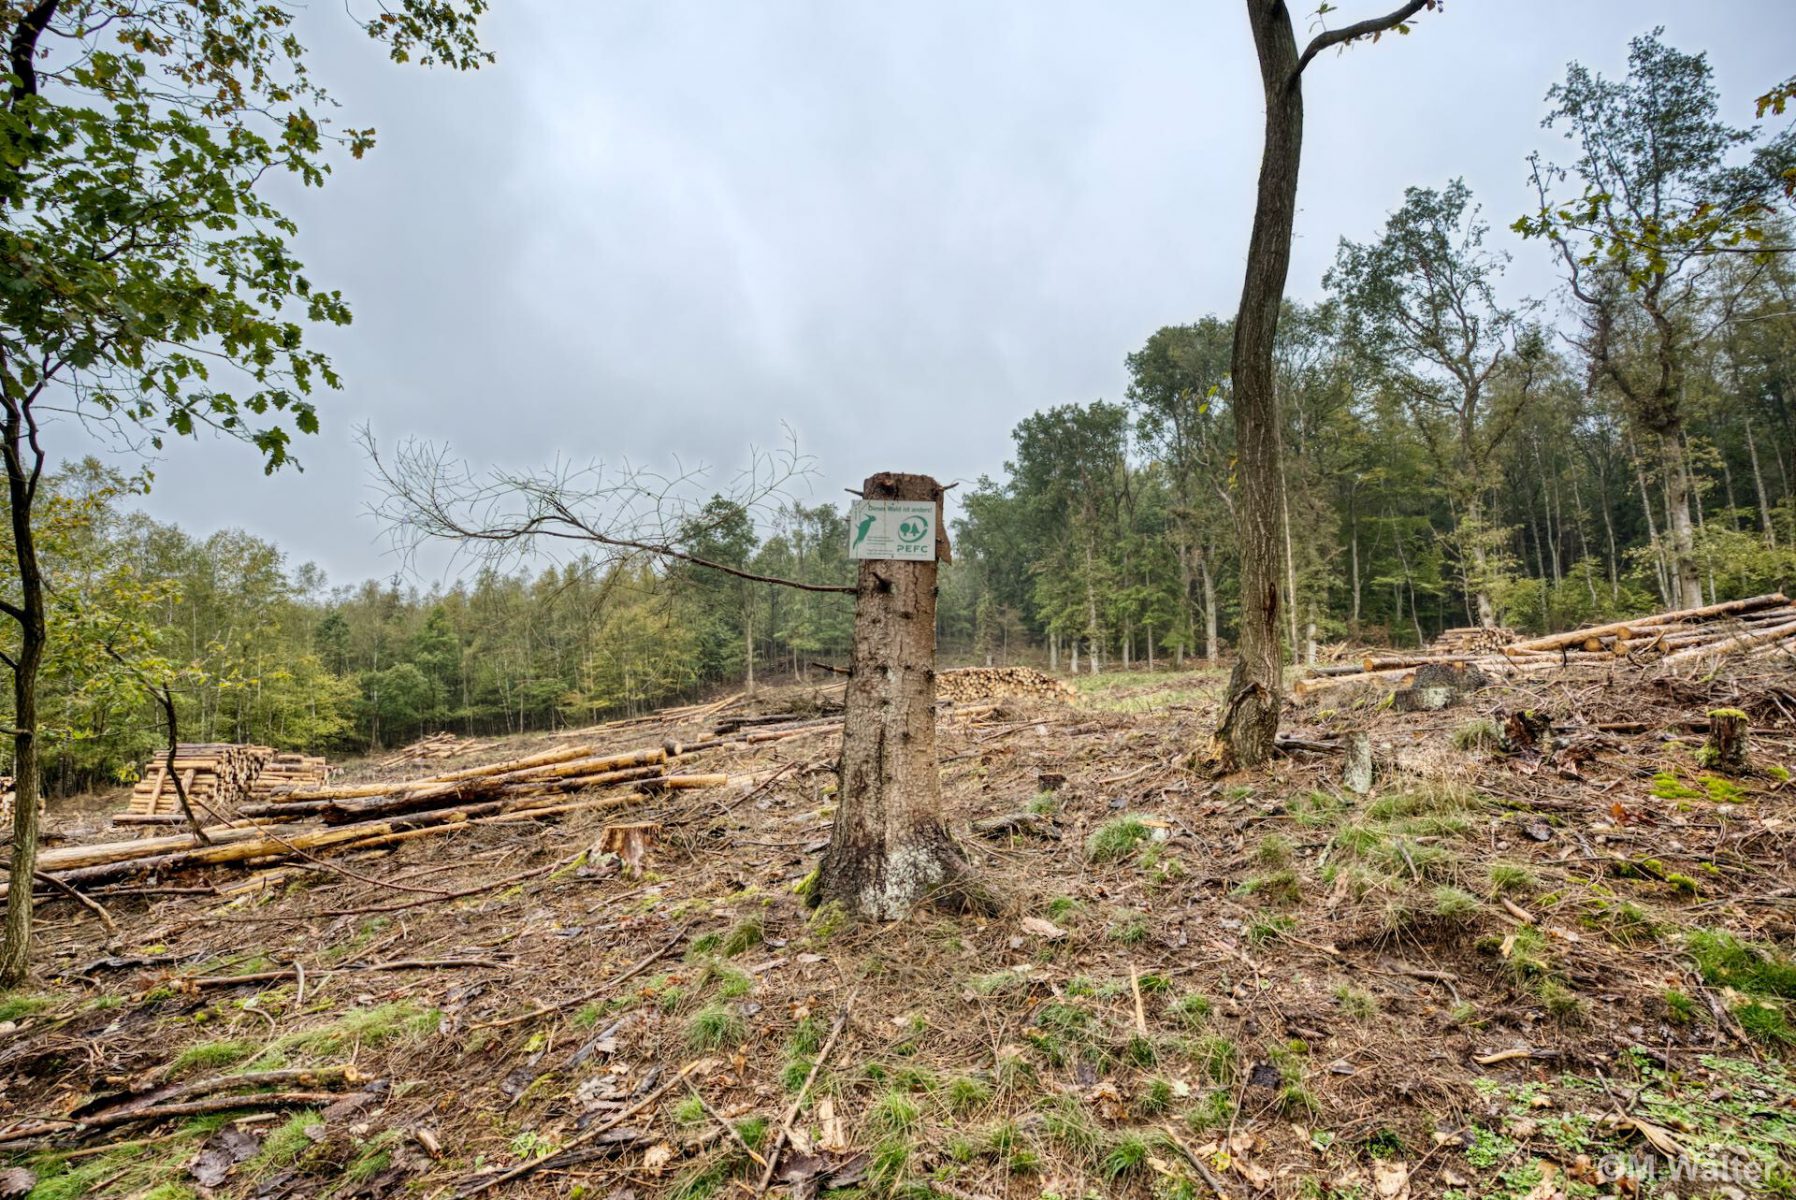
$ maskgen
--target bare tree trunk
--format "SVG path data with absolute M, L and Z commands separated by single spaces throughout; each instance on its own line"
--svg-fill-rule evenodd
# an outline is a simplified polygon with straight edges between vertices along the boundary
M 754 659 L 755 653 L 753 634 L 752 603 L 744 603 L 743 617 L 744 621 L 744 645 L 745 661 L 744 692 L 751 697 L 755 691 Z
M 1763 477 L 1752 431 L 1751 419 L 1746 419 L 1744 423 L 1746 441 L 1755 487 L 1761 527 L 1767 547 L 1775 549 L 1777 544 L 1774 523 L 1772 519 Z
M 1691 514 L 1691 485 L 1681 441 L 1676 432 L 1659 436 L 1668 517 L 1672 582 L 1675 586 L 1674 604 L 1680 608 L 1701 607 L 1704 602 L 1701 576 L 1695 550 L 1695 537 Z
M 0 942 L 0 988 L 16 987 L 27 979 L 31 953 L 35 866 L 38 847 L 40 790 L 37 702 L 37 684 L 47 640 L 43 581 L 32 522 L 34 501 L 45 457 L 36 440 L 37 427 L 27 399 L 8 396 L 3 399 L 5 416 L 1 446 L 6 468 L 12 540 L 19 585 L 18 603 L 7 602 L 6 612 L 19 626 L 20 639 L 16 656 L 10 662 L 14 683 L 13 742 L 14 803 L 11 859 L 4 934 Z
M 1198 563 L 1204 610 L 1205 631 L 1205 653 L 1206 665 L 1214 666 L 1219 657 L 1219 625 L 1215 582 L 1209 555 L 1207 551 L 1200 556 Z
M 899 920 L 925 899 L 945 900 L 962 907 L 972 899 L 969 868 L 943 824 L 935 736 L 935 673 L 936 561 L 863 560 L 859 565 L 851 672 L 846 690 L 839 801 L 830 842 L 819 868 L 817 895 L 822 900 L 840 902 L 850 913 L 871 920 Z M 943 488 L 927 476 L 881 473 L 867 478 L 862 492 L 866 499 L 934 500 L 939 531 Z M 938 556 L 946 555 L 946 538 L 938 532 Z
M 1050 629 L 1049 638 L 1050 671 L 1055 673 L 1059 672 L 1059 637 L 1057 631 Z
M 1656 578 L 1662 599 L 1669 604 L 1675 604 L 1677 598 L 1672 589 L 1670 577 L 1667 568 L 1664 545 L 1660 538 L 1654 516 L 1645 474 L 1636 448 L 1630 445 L 1630 456 L 1633 463 L 1643 508 L 1643 513 L 1649 535 L 1649 541 L 1653 548 Z
M 1349 627 L 1351 637 L 1357 639 L 1359 634 L 1362 604 L 1362 582 L 1359 551 L 1359 533 L 1357 519 L 1357 509 L 1351 514 L 1350 560 L 1352 599 Z
M 1284 507 L 1281 424 L 1273 368 L 1276 333 L 1288 273 L 1302 145 L 1303 113 L 1298 54 L 1290 14 L 1283 0 L 1248 0 L 1247 7 L 1261 75 L 1265 107 L 1264 143 L 1244 282 L 1232 340 L 1233 396 L 1239 488 L 1236 510 L 1241 563 L 1239 645 L 1215 739 L 1224 765 L 1253 767 L 1270 759 L 1279 723 L 1282 688 L 1280 545 L 1278 526 Z
M 1490 572 L 1483 520 L 1482 496 L 1473 495 L 1468 502 L 1465 524 L 1471 531 L 1468 545 L 1474 577 L 1472 585 L 1476 624 L 1482 628 L 1493 628 L 1496 623 L 1496 615 L 1490 589 Z
M 1298 596 L 1294 549 L 1289 510 L 1289 489 L 1281 452 L 1280 467 L 1281 476 L 1279 484 L 1284 547 L 1284 561 L 1286 573 L 1286 587 L 1285 602 L 1288 619 L 1288 640 L 1286 644 L 1291 661 L 1295 662 L 1300 652 L 1297 606 Z

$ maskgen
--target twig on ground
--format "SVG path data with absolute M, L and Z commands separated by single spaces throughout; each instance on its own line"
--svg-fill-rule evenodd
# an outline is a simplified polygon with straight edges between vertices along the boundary
M 107 910 L 99 903 L 58 878 L 42 871 L 34 871 L 34 877 L 39 881 L 45 883 L 62 892 L 94 913 L 109 934 L 116 935 L 118 931 L 115 922 Z
M 777 1166 L 782 1149 L 790 1136 L 793 1124 L 810 1089 L 833 1049 L 851 1014 L 856 994 L 850 992 L 832 1026 L 800 1089 L 788 1109 L 768 1153 L 765 1167 L 755 1191 L 756 1197 L 765 1196 Z
M 621 984 L 643 971 L 678 945 L 691 927 L 691 921 L 680 927 L 667 942 L 623 972 L 598 988 L 568 1000 L 542 1006 L 520 1015 L 471 1024 L 468 1029 L 498 1028 L 526 1022 L 536 1018 L 590 1002 L 605 996 Z
M 502 1173 L 474 1182 L 455 1194 L 455 1200 L 467 1200 L 499 1186 L 528 1176 L 552 1164 L 555 1159 L 577 1146 L 591 1142 L 658 1100 L 668 1091 L 710 1060 L 700 1059 L 686 1065 L 674 1076 L 655 1088 L 636 1103 L 622 1110 L 567 1142 L 553 1154 L 520 1165 Z
M 687 1089 L 703 1109 L 742 1150 L 757 1164 L 765 1166 L 766 1160 L 750 1146 L 732 1123 L 719 1114 L 705 1098 L 700 1090 L 687 1078 L 686 1083 Z

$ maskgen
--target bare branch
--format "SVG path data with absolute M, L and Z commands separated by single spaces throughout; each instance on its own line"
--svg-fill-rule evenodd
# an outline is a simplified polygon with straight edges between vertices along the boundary
M 808 583 L 759 573 L 713 560 L 679 547 L 709 530 L 716 521 L 704 513 L 704 470 L 678 466 L 668 475 L 624 463 L 615 469 L 598 462 L 579 468 L 561 462 L 536 472 L 513 473 L 495 469 L 481 476 L 443 447 L 420 441 L 402 441 L 391 458 L 383 456 L 366 427 L 360 435 L 383 495 L 370 511 L 387 525 L 396 548 L 408 557 L 425 542 L 449 542 L 490 558 L 530 554 L 545 541 L 579 543 L 611 551 L 606 560 L 615 563 L 638 557 L 689 564 L 754 582 L 820 593 L 853 594 L 854 586 Z M 756 452 L 723 497 L 748 512 L 766 511 L 794 480 L 811 474 L 810 461 L 791 444 L 777 453 Z
M 1425 8 L 1433 9 L 1439 0 L 1410 0 L 1399 9 L 1382 17 L 1364 20 L 1337 30 L 1326 31 L 1316 36 L 1301 54 L 1297 67 L 1297 74 L 1301 74 L 1313 58 L 1324 50 L 1368 36 L 1375 36 L 1399 25 Z

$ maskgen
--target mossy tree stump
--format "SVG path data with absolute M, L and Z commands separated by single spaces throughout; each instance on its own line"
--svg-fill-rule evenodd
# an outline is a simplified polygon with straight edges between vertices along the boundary
M 1748 769 L 1748 733 L 1749 727 L 1747 714 L 1738 709 L 1721 708 L 1708 712 L 1710 726 L 1706 743 L 1701 753 L 1703 766 L 1726 774 L 1742 774 Z

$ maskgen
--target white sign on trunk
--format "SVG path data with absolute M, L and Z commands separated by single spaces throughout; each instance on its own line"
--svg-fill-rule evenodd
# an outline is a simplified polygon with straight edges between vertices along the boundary
M 861 500 L 852 503 L 849 516 L 850 557 L 854 559 L 893 559 L 931 561 L 935 560 L 936 506 L 932 501 Z

